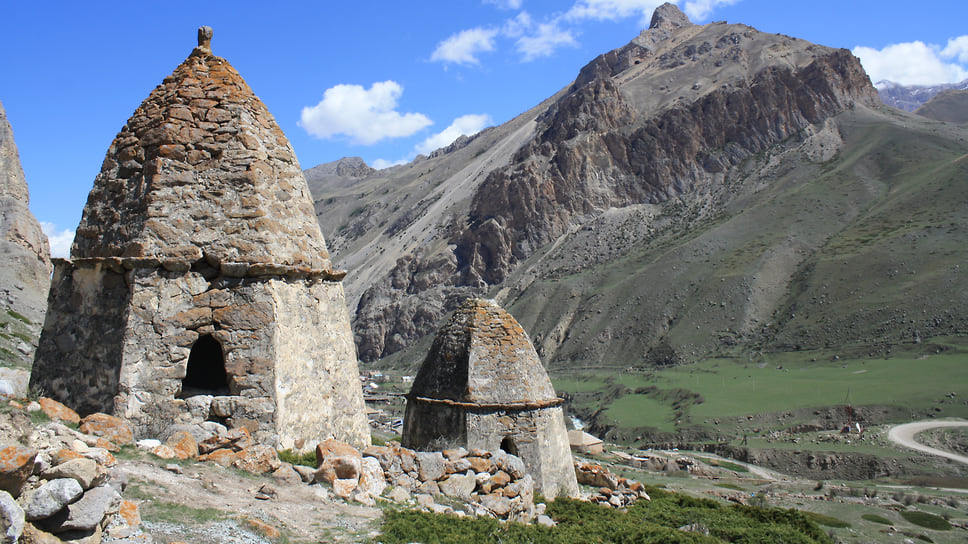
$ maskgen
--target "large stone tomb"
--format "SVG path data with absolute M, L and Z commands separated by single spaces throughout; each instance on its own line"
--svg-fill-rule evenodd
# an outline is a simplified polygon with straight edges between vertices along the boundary
M 458 447 L 494 451 L 499 448 L 522 458 L 538 489 L 547 496 L 578 496 L 578 487 L 567 436 L 561 404 L 527 334 L 514 318 L 493 301 L 472 299 L 465 302 L 438 332 L 430 351 L 419 370 L 407 399 L 402 441 L 405 447 L 427 451 Z
M 140 436 L 157 436 L 173 424 L 216 421 L 231 427 L 246 427 L 261 442 L 284 448 L 305 449 L 330 436 L 363 447 L 370 442 L 358 372 L 358 365 L 341 281 L 346 272 L 333 271 L 305 180 L 289 142 L 267 109 L 227 61 L 210 53 L 211 29 L 201 28 L 198 48 L 143 101 L 111 144 L 89 196 L 69 260 L 56 260 L 45 323 L 30 383 L 82 413 L 104 411 L 129 420 Z

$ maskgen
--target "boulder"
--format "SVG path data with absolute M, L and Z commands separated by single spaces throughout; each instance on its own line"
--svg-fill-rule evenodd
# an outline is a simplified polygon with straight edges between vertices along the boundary
M 41 474 L 44 478 L 49 480 L 61 478 L 71 478 L 77 481 L 83 489 L 87 490 L 94 486 L 100 472 L 97 463 L 91 459 L 83 458 L 78 459 L 72 459 L 48 469 Z
M 416 452 L 417 462 L 418 479 L 424 482 L 441 480 L 445 475 L 445 461 L 443 455 L 439 452 Z
M 378 497 L 383 493 L 387 486 L 385 474 L 378 460 L 372 457 L 364 457 L 362 461 L 362 469 L 359 480 L 359 490 L 365 493 L 372 497 Z
M 500 451 L 491 458 L 498 469 L 506 472 L 511 478 L 516 479 L 523 478 L 527 471 L 523 461 L 517 456 L 505 453 Z
M 271 477 L 275 480 L 283 483 L 298 484 L 303 482 L 303 480 L 300 473 L 296 471 L 293 465 L 283 462 L 278 469 L 271 473 Z
M 116 417 L 101 413 L 94 413 L 82 419 L 79 430 L 83 433 L 103 438 L 115 445 L 120 446 L 134 443 L 134 434 L 130 425 L 125 421 Z
M 332 482 L 333 491 L 336 496 L 345 499 L 349 499 L 358 486 L 358 480 L 354 479 L 337 479 Z
M 116 512 L 120 503 L 121 497 L 112 487 L 104 485 L 88 490 L 81 498 L 53 516 L 42 521 L 38 524 L 49 532 L 56 534 L 71 530 L 82 531 L 89 531 L 100 527 L 101 522 L 107 514 Z
M 406 489 L 402 487 L 393 487 L 390 491 L 385 494 L 386 498 L 394 502 L 399 503 L 405 503 L 411 500 L 412 496 L 410 492 Z
M 38 400 L 42 411 L 51 419 L 63 421 L 72 424 L 79 424 L 80 418 L 76 412 L 58 401 L 49 398 L 43 397 Z
M 22 488 L 28 477 L 32 474 L 34 464 L 38 451 L 15 444 L 13 445 L 0 447 L 0 490 L 5 491 L 15 498 L 19 496 Z
M 231 466 L 239 457 L 239 453 L 229 448 L 219 449 L 215 450 L 210 453 L 203 455 L 198 458 L 201 461 L 213 462 L 220 465 L 220 466 L 227 467 Z
M 140 509 L 137 502 L 126 500 L 120 501 L 117 514 L 113 518 L 107 530 L 108 536 L 115 539 L 122 539 L 130 537 L 138 528 L 141 523 Z
M 194 459 L 198 457 L 199 451 L 198 444 L 195 438 L 190 432 L 182 430 L 176 432 L 167 440 L 165 444 L 172 449 L 175 458 L 182 460 Z
M 498 495 L 483 495 L 480 500 L 480 504 L 490 513 L 496 517 L 500 518 L 504 518 L 511 512 L 512 506 L 511 500 L 505 497 Z
M 281 462 L 278 457 L 277 452 L 272 447 L 265 445 L 257 444 L 238 452 L 237 457 L 233 462 L 232 466 L 251 473 L 258 474 L 266 474 L 275 471 L 281 466 Z
M 25 525 L 25 512 L 7 491 L 0 490 L 0 544 L 16 544 L 24 531 Z
M 460 499 L 465 501 L 469 500 L 477 485 L 476 478 L 476 474 L 470 471 L 464 474 L 452 474 L 438 484 L 441 492 L 447 496 Z
M 362 458 L 361 452 L 349 444 L 333 439 L 329 439 L 317 445 L 315 449 L 316 453 L 316 458 L 317 468 L 321 467 L 325 460 L 330 457 L 353 457 Z
M 316 472 L 314 477 L 314 481 L 319 482 L 324 482 L 330 484 L 336 479 L 359 479 L 362 469 L 362 464 L 363 458 L 350 455 L 346 456 L 331 456 L 326 458 Z
M 28 494 L 24 503 L 24 513 L 26 519 L 32 521 L 51 517 L 66 506 L 76 500 L 83 494 L 83 490 L 78 481 L 72 478 L 60 478 L 47 481 L 38 488 Z

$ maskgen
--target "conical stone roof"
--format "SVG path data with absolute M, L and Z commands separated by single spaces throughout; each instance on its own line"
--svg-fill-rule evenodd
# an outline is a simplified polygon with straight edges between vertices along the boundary
M 439 331 L 428 355 L 417 374 L 409 396 L 414 397 L 486 406 L 532 405 L 536 407 L 554 405 L 560 402 L 528 335 L 516 320 L 506 311 L 491 300 L 471 299 L 462 304 L 451 318 Z
M 111 144 L 87 202 L 72 250 L 72 258 L 122 257 L 156 259 L 162 262 L 196 262 L 204 257 L 209 263 L 258 263 L 326 270 L 331 268 L 326 245 L 315 217 L 311 196 L 292 147 L 271 114 L 238 73 L 225 59 L 213 55 L 210 48 L 211 28 L 199 29 L 199 46 L 141 104 Z

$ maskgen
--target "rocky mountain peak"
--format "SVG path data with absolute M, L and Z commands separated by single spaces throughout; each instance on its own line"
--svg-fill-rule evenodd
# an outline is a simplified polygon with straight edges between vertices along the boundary
M 667 2 L 656 8 L 653 13 L 649 28 L 651 29 L 670 30 L 681 27 L 688 26 L 693 24 L 683 12 L 675 5 Z

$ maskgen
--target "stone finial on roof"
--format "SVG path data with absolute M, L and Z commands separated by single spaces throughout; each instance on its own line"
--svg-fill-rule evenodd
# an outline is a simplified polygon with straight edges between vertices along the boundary
M 212 27 L 206 26 L 202 26 L 198 28 L 198 43 L 197 50 L 206 53 L 211 54 L 211 42 L 213 35 L 213 31 Z

